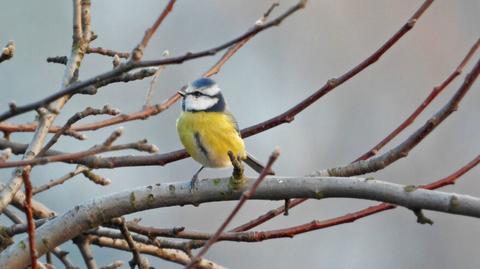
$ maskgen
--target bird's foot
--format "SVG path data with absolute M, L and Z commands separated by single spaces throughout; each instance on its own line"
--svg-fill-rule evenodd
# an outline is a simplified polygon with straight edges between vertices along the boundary
M 198 174 L 195 174 L 192 178 L 190 182 L 190 191 L 193 192 L 195 188 L 196 189 L 198 186 Z

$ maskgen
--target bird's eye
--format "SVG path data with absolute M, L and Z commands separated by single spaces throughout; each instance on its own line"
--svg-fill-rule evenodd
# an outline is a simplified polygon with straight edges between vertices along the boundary
M 197 92 L 193 92 L 192 95 L 196 97 L 198 97 L 202 95 L 200 92 L 196 91 Z

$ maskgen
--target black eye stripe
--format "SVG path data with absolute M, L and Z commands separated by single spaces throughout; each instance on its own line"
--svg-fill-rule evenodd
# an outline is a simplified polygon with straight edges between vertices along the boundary
M 198 91 L 194 91 L 194 92 L 187 93 L 184 95 L 190 95 L 198 97 L 200 96 L 204 96 L 212 98 L 218 98 L 220 94 L 221 93 L 218 93 L 212 96 Z

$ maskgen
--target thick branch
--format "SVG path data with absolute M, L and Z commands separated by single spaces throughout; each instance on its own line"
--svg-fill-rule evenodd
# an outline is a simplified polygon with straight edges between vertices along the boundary
M 51 126 L 58 113 L 63 107 L 70 97 L 69 95 L 63 95 L 51 100 L 36 108 L 48 106 L 48 110 L 44 109 L 39 111 L 39 124 L 29 146 L 26 151 L 24 158 L 26 160 L 33 159 L 40 150 Z M 61 85 L 61 89 L 68 88 L 78 69 L 83 58 L 85 49 L 88 45 L 88 42 L 82 42 L 81 37 L 81 15 L 80 0 L 73 0 L 74 13 L 73 16 L 74 20 L 73 31 L 73 41 L 71 55 L 67 63 Z M 22 182 L 21 174 L 23 173 L 23 168 L 17 168 L 14 172 L 12 177 L 5 187 L 0 192 L 0 211 L 4 209 L 11 201 L 16 192 L 20 189 Z M 19 107 L 11 106 L 9 112 L 15 114 Z
M 193 193 L 190 187 L 190 181 L 148 186 L 122 192 L 99 198 L 79 206 L 46 223 L 37 230 L 37 251 L 41 256 L 50 249 L 79 235 L 83 232 L 119 216 L 148 209 L 178 205 L 197 204 L 216 201 L 237 200 L 245 189 L 233 190 L 229 178 L 219 179 L 201 180 Z M 421 189 L 409 188 L 402 185 L 373 180 L 357 178 L 306 177 L 270 177 L 265 180 L 251 199 L 280 200 L 295 198 L 319 198 L 341 197 L 365 199 L 387 202 L 408 208 L 423 209 L 475 217 L 480 217 L 480 199 L 469 196 Z M 0 268 L 23 268 L 29 265 L 28 251 L 23 239 L 7 248 L 4 252 L 0 253 Z M 246 189 L 253 184 L 253 179 L 247 179 Z

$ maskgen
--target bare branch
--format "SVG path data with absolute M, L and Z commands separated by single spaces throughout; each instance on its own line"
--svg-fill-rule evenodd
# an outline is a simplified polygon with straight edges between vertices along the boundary
M 230 178 L 202 180 L 198 182 L 198 186 L 192 194 L 189 181 L 161 184 L 134 189 L 102 197 L 78 206 L 62 215 L 55 218 L 41 226 L 37 231 L 37 237 L 47 239 L 48 244 L 37 241 L 37 250 L 39 255 L 45 254 L 49 249 L 75 237 L 85 231 L 108 221 L 112 218 L 148 209 L 177 205 L 197 204 L 216 201 L 237 200 L 242 195 L 243 191 L 253 184 L 254 179 L 248 179 L 245 189 L 234 190 L 230 184 Z M 476 217 L 480 217 L 480 199 L 466 195 L 447 193 L 418 188 L 414 190 L 406 190 L 406 186 L 374 180 L 359 178 L 305 177 L 268 177 L 250 199 L 282 200 L 296 198 L 319 198 L 342 197 L 375 200 L 394 204 L 408 208 L 415 208 Z M 0 268 L 25 268 L 29 263 L 28 254 L 24 250 L 25 243 L 21 240 L 0 253 Z
M 190 257 L 182 251 L 173 249 L 165 249 L 154 246 L 137 243 L 137 246 L 140 252 L 146 254 L 154 256 L 170 261 L 180 264 L 185 265 L 190 262 Z M 107 238 L 108 237 L 100 237 L 91 235 L 89 237 L 92 244 L 95 244 L 104 247 L 108 247 L 128 251 L 129 249 L 127 242 L 123 240 Z M 196 268 L 203 269 L 225 269 L 223 266 L 218 265 L 211 261 L 204 259 L 203 258 Z
M 74 126 L 69 131 L 90 131 L 117 124 L 129 121 L 140 120 L 144 120 L 151 116 L 157 115 L 167 109 L 179 100 L 181 96 L 177 92 L 163 103 L 145 107 L 140 111 L 129 114 L 122 114 L 116 117 L 101 121 L 82 125 Z M 203 75 L 204 77 L 208 77 L 218 73 L 225 63 L 246 43 L 254 36 L 252 36 L 237 43 L 227 50 L 221 58 L 208 70 Z M 6 132 L 12 133 L 13 132 L 25 132 L 34 131 L 36 127 L 35 123 L 15 125 L 7 123 L 0 123 L 0 130 Z M 272 11 L 277 6 L 274 2 L 272 5 L 255 24 L 259 24 L 258 22 L 264 23 Z M 142 79 L 145 77 L 153 75 L 157 72 L 155 68 L 146 74 L 150 69 L 143 69 L 135 74 L 144 74 L 146 75 L 137 79 Z M 133 80 L 126 78 L 122 80 L 121 78 L 127 75 L 123 74 L 116 80 L 126 82 Z M 60 127 L 56 126 L 50 129 L 50 132 L 57 132 Z M 93 87 L 93 89 L 97 89 L 99 85 Z
M 270 156 L 267 164 L 263 170 L 260 174 L 258 178 L 249 189 L 244 192 L 241 197 L 236 206 L 214 234 L 205 244 L 198 254 L 194 257 L 193 257 L 191 261 L 185 268 L 188 269 L 194 268 L 196 265 L 206 253 L 211 246 L 216 242 L 219 237 L 224 231 L 228 225 L 233 219 L 243 205 L 256 191 L 265 177 L 271 173 L 271 169 L 273 164 L 276 160 L 280 154 L 278 150 L 275 150 Z
M 98 54 L 106 56 L 114 57 L 116 55 L 120 58 L 128 59 L 130 55 L 130 53 L 126 52 L 120 52 L 107 49 L 100 47 L 94 47 L 96 48 L 89 47 L 86 51 L 87 54 Z
M 403 122 L 394 130 L 381 141 L 371 149 L 367 152 L 355 160 L 356 161 L 365 160 L 377 154 L 381 148 L 382 148 L 406 128 L 411 125 L 424 109 L 446 88 L 456 77 L 460 75 L 463 69 L 466 64 L 473 56 L 475 52 L 480 46 L 480 39 L 478 39 L 474 45 L 470 49 L 467 54 L 456 69 L 451 73 L 449 77 L 439 85 L 433 88 L 431 92 L 427 97 L 413 113 Z
M 57 162 L 75 162 L 75 160 L 83 159 L 83 158 L 101 153 L 121 150 L 132 149 L 140 151 L 145 151 L 151 153 L 157 152 L 159 148 L 154 145 L 148 143 L 146 139 L 141 140 L 134 143 L 130 143 L 119 145 L 111 145 L 122 133 L 123 128 L 119 128 L 113 132 L 101 145 L 97 145 L 87 150 L 73 153 L 69 153 L 54 155 L 49 155 L 50 151 L 47 152 L 47 156 L 24 160 L 6 162 L 0 163 L 0 168 L 17 167 L 29 165 L 33 166 L 40 165 L 44 165 L 48 163 Z
M 80 236 L 81 237 L 74 238 L 73 241 L 76 244 L 80 251 L 86 266 L 89 269 L 97 269 L 97 267 L 95 259 L 91 250 L 89 241 L 86 237 Z
M 356 159 L 357 161 L 367 159 L 376 154 L 378 150 L 384 146 L 403 130 L 407 126 L 403 126 L 407 122 L 414 119 L 424 108 L 424 107 L 419 110 L 422 104 L 409 118 L 398 127 L 394 131 L 368 152 Z M 245 231 L 257 226 L 285 212 L 286 207 L 278 207 L 278 208 L 271 210 L 255 219 L 237 227 L 232 231 Z M 429 98 L 434 97 L 432 94 L 437 94 L 435 89 L 445 88 L 451 80 L 452 80 L 456 77 L 455 73 L 461 72 L 464 66 L 471 58 L 479 45 L 479 41 L 477 41 L 472 47 L 454 72 L 438 87 L 434 88 L 431 95 L 424 101 L 432 102 Z M 292 208 L 306 201 L 308 199 L 297 199 L 290 202 L 288 208 Z M 405 148 L 397 148 L 397 152 L 403 152 L 408 150 Z M 377 160 L 382 160 L 382 157 L 388 156 L 385 154 L 377 158 Z M 331 176 L 337 176 L 334 174 L 328 174 Z M 448 106 L 448 102 L 444 107 L 444 108 Z M 357 175 L 359 174 L 351 174 L 351 176 Z M 417 130 L 417 135 L 420 134 Z M 415 134 L 410 137 L 415 137 Z M 404 147 L 408 144 L 403 144 Z
M 25 192 L 26 196 L 25 205 L 25 210 L 28 228 L 28 235 L 30 260 L 31 268 L 33 269 L 37 269 L 38 265 L 37 261 L 38 259 L 38 255 L 35 246 L 36 246 L 35 241 L 35 224 L 33 220 L 33 216 L 31 203 L 32 199 L 32 185 L 30 179 L 30 169 L 24 169 L 22 176 L 25 186 Z
M 61 135 L 65 133 L 74 123 L 86 117 L 94 115 L 106 115 L 104 114 L 116 116 L 121 112 L 117 109 L 114 109 L 107 105 L 106 105 L 101 109 L 96 109 L 89 107 L 82 111 L 77 113 L 70 118 L 60 130 L 58 130 L 55 134 L 50 140 L 39 152 L 36 156 L 41 156 L 57 142 Z
M 143 51 L 147 46 L 149 41 L 154 34 L 156 32 L 160 25 L 172 10 L 176 0 L 170 0 L 160 15 L 149 29 L 147 29 L 140 43 L 136 46 L 132 52 L 132 60 L 135 61 L 140 61 L 143 56 Z
M 57 179 L 50 180 L 49 182 L 43 185 L 33 189 L 33 195 L 35 195 L 39 193 L 47 190 L 55 186 L 62 184 L 68 180 L 83 172 L 90 170 L 90 169 L 84 166 L 77 166 L 77 167 L 74 171 L 70 172 L 63 176 Z
M 302 0 L 272 21 L 259 26 L 221 45 L 205 50 L 193 53 L 190 52 L 180 56 L 163 59 L 146 61 L 129 62 L 125 64 L 121 64 L 112 70 L 81 82 L 75 83 L 57 92 L 38 101 L 22 106 L 17 106 L 15 110 L 10 110 L 0 114 L 0 122 L 12 117 L 44 106 L 57 99 L 77 93 L 88 87 L 116 77 L 124 73 L 136 68 L 176 64 L 180 64 L 184 62 L 207 56 L 212 56 L 221 51 L 237 43 L 258 33 L 274 26 L 278 26 L 282 21 L 305 6 L 305 0 Z
M 119 228 L 131 251 L 133 255 L 133 259 L 129 263 L 131 268 L 134 269 L 137 264 L 140 269 L 148 269 L 149 267 L 147 260 L 142 258 L 140 255 L 139 251 L 137 248 L 136 244 L 132 238 L 130 234 L 123 218 L 119 218 L 120 225 L 119 223 Z

